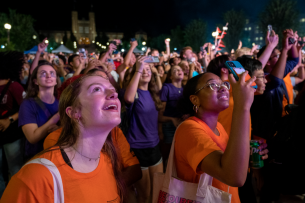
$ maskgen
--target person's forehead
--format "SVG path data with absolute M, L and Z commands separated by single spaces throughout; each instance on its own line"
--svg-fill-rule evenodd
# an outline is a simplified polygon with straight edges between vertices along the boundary
M 54 72 L 54 68 L 49 65 L 42 65 L 41 67 L 40 65 L 38 72 L 45 71 L 53 70 Z
M 97 72 L 97 75 L 95 75 L 89 76 L 84 78 L 82 84 L 83 84 L 83 88 L 87 89 L 91 84 L 97 83 L 101 84 L 106 87 L 113 87 L 109 81 L 109 80 L 103 77 L 102 74 L 100 76 Z
M 206 73 L 200 78 L 199 83 L 202 85 L 206 84 L 208 82 L 213 81 L 222 82 L 220 78 L 216 75 L 212 73 Z

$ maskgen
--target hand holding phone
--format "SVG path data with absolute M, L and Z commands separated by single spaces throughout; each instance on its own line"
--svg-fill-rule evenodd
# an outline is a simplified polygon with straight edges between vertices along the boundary
M 146 60 L 143 62 L 148 63 L 159 63 L 160 62 L 158 57 L 156 56 L 148 56 Z
M 226 61 L 226 63 L 225 64 L 228 69 L 230 73 L 232 73 L 236 81 L 238 81 L 241 74 L 242 74 L 246 71 L 242 65 L 237 61 Z M 253 82 L 251 86 L 252 87 L 255 89 L 257 89 L 257 86 L 255 82 Z M 246 77 L 246 81 L 247 81 L 252 78 L 250 76 L 249 73 Z

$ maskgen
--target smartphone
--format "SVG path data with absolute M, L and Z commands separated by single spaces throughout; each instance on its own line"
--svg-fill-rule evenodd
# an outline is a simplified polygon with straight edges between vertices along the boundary
M 268 25 L 267 28 L 268 26 L 268 31 L 271 37 L 272 35 L 272 25 Z
M 160 62 L 158 57 L 156 56 L 149 56 L 149 58 L 143 62 L 147 63 L 159 63 Z
M 108 63 L 112 63 L 114 65 L 113 59 L 109 58 L 107 60 Z
M 113 44 L 116 46 L 118 44 L 116 43 L 118 42 L 114 41 L 109 42 Z
M 228 69 L 230 73 L 232 73 L 236 81 L 240 80 L 239 79 L 239 75 L 240 75 L 246 71 L 242 65 L 237 61 L 226 61 L 226 63 L 225 64 Z M 250 86 L 253 87 L 255 89 L 257 89 L 257 86 L 255 82 L 252 82 L 254 83 Z M 246 77 L 246 81 L 250 79 L 251 78 L 250 75 L 247 75 Z
M 131 38 L 131 42 L 133 42 L 137 40 L 135 38 Z
M 289 38 L 289 44 L 294 44 L 295 43 L 295 39 L 293 38 Z
M 86 58 L 86 52 L 84 48 L 80 48 L 79 50 L 80 51 L 78 52 L 83 54 L 83 58 L 87 59 Z

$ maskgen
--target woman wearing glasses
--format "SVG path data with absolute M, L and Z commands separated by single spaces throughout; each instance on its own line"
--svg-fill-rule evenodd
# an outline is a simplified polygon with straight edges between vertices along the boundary
M 242 186 L 246 179 L 249 161 L 249 154 L 250 148 L 248 135 L 250 126 L 249 115 L 250 108 L 253 100 L 255 90 L 250 86 L 255 79 L 255 77 L 245 82 L 246 71 L 237 83 L 231 74 L 229 77 L 230 82 L 224 82 L 216 75 L 212 73 L 205 73 L 190 79 L 184 88 L 183 97 L 181 104 L 185 114 L 193 115 L 177 128 L 175 136 L 175 152 L 174 156 L 178 177 L 187 182 L 198 183 L 201 174 L 206 173 L 213 177 L 213 186 L 227 192 L 229 186 L 229 193 L 232 194 L 232 203 L 240 202 L 238 194 L 238 187 Z M 230 83 L 233 87 L 234 106 L 239 108 L 234 108 L 230 138 L 221 124 L 217 122 L 219 113 L 229 107 L 229 97 Z

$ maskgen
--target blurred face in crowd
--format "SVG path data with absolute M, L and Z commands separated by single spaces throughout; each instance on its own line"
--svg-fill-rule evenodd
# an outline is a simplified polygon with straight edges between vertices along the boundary
M 151 79 L 152 73 L 151 69 L 148 63 L 145 63 L 145 66 L 141 75 L 140 80 L 139 82 L 142 83 L 149 83 Z
M 163 66 L 158 66 L 158 72 L 161 78 L 162 76 L 163 78 L 164 73 L 164 69 Z
M 152 50 L 151 56 L 159 56 L 159 54 L 158 50 L 154 50 L 153 52 Z
M 35 84 L 41 87 L 53 87 L 57 84 L 56 79 L 56 72 L 54 68 L 52 66 L 48 65 L 43 65 L 41 66 L 40 66 L 38 71 L 37 72 L 37 78 L 35 82 Z
M 193 104 L 195 103 L 200 108 L 205 112 L 207 111 L 212 112 L 218 113 L 224 110 L 229 107 L 229 90 L 225 87 L 221 86 L 218 90 L 215 86 L 215 84 L 222 84 L 223 82 L 218 76 L 212 73 L 205 73 L 199 80 L 198 84 L 195 91 L 202 89 L 195 94 L 190 97 L 190 98 Z M 209 84 L 212 86 L 214 90 L 211 89 L 210 86 L 205 86 Z M 204 87 L 203 89 L 200 88 Z
M 193 54 L 194 59 L 195 57 L 195 61 L 198 61 L 198 58 L 196 54 L 194 52 Z
M 176 56 L 173 60 L 173 64 L 171 65 L 179 65 L 179 64 L 181 61 L 181 59 L 177 57 Z
M 193 53 L 191 49 L 187 49 L 184 53 L 183 55 L 184 59 L 185 59 L 189 61 L 191 61 L 192 57 L 193 57 Z
M 183 71 L 184 75 L 187 76 L 189 75 L 189 66 L 187 62 L 183 61 L 179 64 L 179 65 Z
M 77 57 L 74 57 L 72 62 L 70 62 L 70 65 L 74 68 L 80 67 L 79 66 L 81 62 L 80 61 L 80 56 L 75 56 Z
M 259 94 L 259 95 L 264 93 L 267 81 L 265 77 L 263 69 L 259 69 L 261 70 L 257 70 L 252 73 L 252 77 L 255 76 L 256 78 L 255 83 L 257 84 L 257 88 L 255 93 L 256 95 Z
M 183 71 L 180 66 L 176 66 L 178 65 L 174 66 L 171 68 L 171 78 L 169 78 L 173 81 L 178 81 L 176 80 L 182 81 L 184 77 L 184 75 Z
M 268 66 L 269 64 L 269 68 L 267 69 L 273 68 L 277 62 L 281 53 L 278 49 L 275 49 L 271 55 L 267 64 Z

